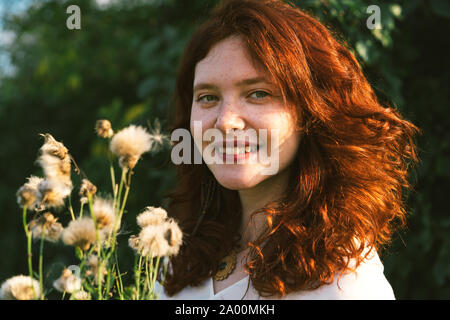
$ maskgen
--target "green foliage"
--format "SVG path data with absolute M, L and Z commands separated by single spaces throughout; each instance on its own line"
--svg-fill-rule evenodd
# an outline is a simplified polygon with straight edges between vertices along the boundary
M 67 30 L 66 25 L 66 7 L 74 1 L 48 0 L 35 2 L 23 15 L 6 15 L 3 27 L 16 33 L 14 42 L 4 48 L 10 55 L 16 71 L 13 75 L 0 75 L 0 128 L 1 132 L 0 155 L 0 204 L 3 212 L 0 216 L 0 242 L 8 258 L 0 260 L 0 280 L 27 271 L 25 258 L 26 246 L 18 207 L 15 202 L 15 192 L 30 174 L 42 174 L 33 162 L 41 142 L 38 133 L 49 132 L 68 147 L 80 167 L 100 189 L 109 190 L 109 172 L 97 169 L 108 167 L 104 157 L 107 146 L 92 133 L 97 118 L 108 118 L 116 131 L 131 123 L 147 126 L 149 119 L 161 118 L 164 129 L 179 58 L 186 43 L 196 26 L 218 1 L 197 0 L 123 1 L 121 5 L 99 8 L 91 0 L 80 0 L 75 3 L 81 7 L 81 30 Z M 315 15 L 335 32 L 352 49 L 381 100 L 398 108 L 400 112 L 424 131 L 418 141 L 422 163 L 413 178 L 415 189 L 406 202 L 410 215 L 407 229 L 395 237 L 391 247 L 383 256 L 386 274 L 398 298 L 450 298 L 450 218 L 447 213 L 446 198 L 450 185 L 450 119 L 448 107 L 450 100 L 448 88 L 450 66 L 448 57 L 450 8 L 446 0 L 409 0 L 372 2 L 367 0 L 295 0 L 295 4 Z M 137 168 L 124 220 L 125 233 L 133 234 L 135 230 L 135 215 L 147 205 L 165 205 L 163 195 L 171 190 L 175 182 L 169 151 L 165 150 L 155 157 L 144 157 Z M 67 265 L 74 263 L 72 254 L 65 254 L 58 245 L 47 245 L 46 257 Z M 381 10 L 381 29 L 368 29 L 365 24 L 369 15 L 366 10 L 370 4 L 377 4 Z M 132 252 L 122 243 L 121 261 L 131 261 L 120 268 L 129 271 L 133 263 Z M 61 213 L 63 222 L 70 220 L 69 214 Z

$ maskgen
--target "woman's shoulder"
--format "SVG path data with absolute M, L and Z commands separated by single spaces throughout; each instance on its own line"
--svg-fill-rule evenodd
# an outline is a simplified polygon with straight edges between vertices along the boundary
M 391 286 L 384 274 L 384 267 L 376 251 L 372 250 L 365 260 L 357 267 L 355 271 L 343 273 L 335 276 L 332 284 L 324 285 L 312 291 L 305 291 L 288 294 L 284 299 L 294 300 L 299 299 L 308 299 L 313 300 L 317 299 L 330 300 L 394 300 L 395 296 Z
M 336 275 L 332 283 L 327 285 L 324 285 L 314 290 L 291 293 L 281 298 L 288 300 L 393 300 L 395 297 L 392 288 L 384 274 L 384 267 L 376 251 L 373 249 L 363 262 L 357 267 L 355 271 Z M 166 296 L 162 287 L 157 282 L 156 287 L 157 291 L 161 292 L 160 300 L 172 299 L 176 300 L 180 299 L 191 300 L 218 299 L 240 299 L 242 298 L 251 300 L 268 299 L 272 299 L 274 297 L 262 298 L 251 285 L 247 292 L 247 284 L 241 281 L 224 292 L 214 295 L 212 292 L 211 279 L 206 279 L 200 286 L 194 287 L 188 286 L 172 297 Z
M 191 286 L 186 287 L 175 295 L 171 296 L 166 295 L 164 288 L 157 280 L 155 286 L 155 292 L 159 293 L 158 298 L 160 300 L 207 300 L 211 298 L 211 290 L 209 284 L 210 279 L 206 279 L 208 280 L 203 281 L 200 285 L 195 287 Z

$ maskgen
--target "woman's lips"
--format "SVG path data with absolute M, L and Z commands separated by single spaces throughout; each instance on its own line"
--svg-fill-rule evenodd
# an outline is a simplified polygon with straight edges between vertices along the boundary
M 245 161 L 249 159 L 251 155 L 256 155 L 259 149 L 259 145 L 254 145 L 246 144 L 248 145 L 240 146 L 236 145 L 231 147 L 219 147 L 215 149 L 219 156 L 221 156 L 223 161 L 226 163 L 234 163 L 242 161 Z

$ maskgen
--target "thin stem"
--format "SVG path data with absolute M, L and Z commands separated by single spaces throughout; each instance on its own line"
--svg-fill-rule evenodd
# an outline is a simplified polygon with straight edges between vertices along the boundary
M 98 256 L 97 274 L 97 281 L 99 297 L 99 300 L 103 300 L 102 291 L 102 284 L 101 273 L 103 269 L 103 260 L 102 262 L 100 256 Z
M 124 300 L 123 294 L 121 294 L 120 290 L 119 292 L 119 296 L 120 300 Z M 118 282 L 118 280 L 119 282 L 118 277 L 116 277 L 116 285 L 119 289 L 120 284 Z
M 110 164 L 110 170 L 113 193 L 116 184 L 115 179 L 115 174 L 113 162 L 113 156 L 111 152 L 109 150 L 107 154 L 108 155 L 108 159 Z M 108 138 L 108 145 L 110 144 L 111 138 Z
M 118 276 L 117 278 L 119 282 L 118 291 L 119 295 L 122 301 L 123 299 L 123 285 L 120 271 L 119 266 L 117 254 L 117 251 L 114 251 L 115 259 L 117 268 L 117 272 Z
M 116 207 L 118 208 L 120 207 L 122 191 L 124 182 L 125 180 L 127 169 L 128 171 L 127 167 L 123 167 L 122 170 L 121 180 L 119 186 L 117 202 L 118 206 Z
M 31 289 L 32 287 L 34 297 L 36 298 L 36 293 L 34 288 L 33 279 L 32 258 L 32 235 L 29 229 L 28 228 L 26 216 L 27 212 L 27 208 L 26 204 L 23 208 L 23 216 L 22 214 L 23 220 L 23 225 L 27 239 L 27 252 L 28 266 L 31 282 Z
M 139 300 L 140 288 L 140 277 L 142 265 L 142 255 L 139 256 L 139 261 L 137 270 L 135 271 L 136 289 L 136 300 Z
M 114 233 L 114 241 L 116 234 L 118 225 L 120 225 L 117 223 L 120 223 L 124 212 L 124 210 L 127 200 L 130 188 L 131 180 L 131 172 L 132 174 L 131 170 L 128 175 L 128 180 L 125 187 L 125 194 L 123 200 L 122 205 L 119 212 L 118 218 L 115 224 Z M 122 185 L 122 180 L 121 183 Z
M 87 258 L 91 255 L 95 248 L 95 246 L 92 246 L 86 254 L 83 253 L 83 258 L 80 263 L 80 274 L 83 274 L 84 270 L 84 267 L 87 261 Z
M 151 294 L 151 268 L 149 262 L 149 257 L 146 257 L 146 263 L 145 267 L 146 281 L 147 294 L 147 299 Z M 151 258 L 151 260 L 153 264 L 153 258 Z
M 98 256 L 98 267 L 97 278 L 98 292 L 98 296 L 99 300 L 103 300 L 102 293 L 102 287 L 100 267 L 102 262 L 101 260 L 102 256 L 102 248 L 100 239 L 98 226 L 94 211 L 93 210 L 93 204 L 92 195 L 88 193 L 88 199 L 91 216 L 94 222 L 97 242 L 98 253 L 97 258 Z
M 120 222 L 124 211 L 125 206 L 129 192 L 130 188 L 129 186 L 126 186 L 124 198 L 121 209 L 120 208 L 119 216 L 119 220 Z
M 109 299 L 109 294 L 111 286 L 111 276 L 114 271 L 115 264 L 114 266 L 113 264 L 112 268 L 107 268 L 107 272 L 106 283 L 105 291 L 104 296 L 105 294 L 106 299 Z M 106 261 L 108 261 L 107 259 Z
M 160 256 L 159 255 L 156 259 L 156 263 L 154 267 L 152 281 L 152 288 L 151 286 L 152 294 L 152 298 L 154 298 L 155 294 L 154 292 L 155 286 L 156 281 L 159 267 L 160 260 Z
M 75 220 L 74 212 L 72 207 L 71 200 L 71 195 L 69 195 L 68 198 L 68 205 L 69 211 L 71 215 L 72 220 Z
M 115 191 L 115 184 L 116 186 L 115 178 L 115 174 L 114 167 L 112 163 L 112 161 L 110 161 L 110 171 L 112 186 L 113 194 Z
M 112 186 L 113 196 L 113 212 L 116 214 L 117 199 L 118 187 L 115 180 L 115 173 L 114 168 L 111 157 L 109 154 L 110 168 L 110 173 Z
M 40 297 L 41 300 L 44 300 L 43 281 L 43 253 L 45 234 L 45 225 L 44 225 L 42 230 L 40 247 L 39 264 L 39 280 L 41 296 Z
M 83 210 L 85 203 L 82 202 L 80 206 L 80 210 L 79 215 L 80 219 L 83 215 Z
M 127 167 L 123 168 L 122 173 L 119 190 L 118 197 L 118 208 L 121 207 L 120 211 L 119 212 L 116 216 L 116 220 L 114 224 L 114 228 L 112 234 L 112 244 L 111 242 L 112 251 L 115 251 L 117 233 L 119 225 L 120 225 L 123 213 L 126 203 L 130 187 L 131 179 L 131 171 L 129 172 L 128 181 L 126 184 L 126 188 L 122 206 L 120 206 L 120 202 L 121 194 L 124 182 L 126 176 L 125 175 L 127 171 Z

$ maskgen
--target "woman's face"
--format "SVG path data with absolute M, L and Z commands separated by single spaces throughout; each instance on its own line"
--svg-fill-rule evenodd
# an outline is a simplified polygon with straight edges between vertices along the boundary
M 263 71 L 252 63 L 246 52 L 240 37 L 234 36 L 225 39 L 214 46 L 203 60 L 199 61 L 195 68 L 194 91 L 190 123 L 190 129 L 197 147 L 205 155 L 207 150 L 213 150 L 212 155 L 217 157 L 223 161 L 209 163 L 205 161 L 219 183 L 226 188 L 234 190 L 241 190 L 251 188 L 274 175 L 278 174 L 288 167 L 294 158 L 298 148 L 300 136 L 295 130 L 294 118 L 284 105 L 280 93 Z M 195 135 L 200 129 L 202 133 L 209 129 L 215 129 L 221 136 L 215 140 L 210 141 L 202 135 Z M 256 131 L 257 139 L 253 139 L 254 135 L 247 135 L 247 148 L 240 143 L 245 140 L 241 135 Z M 260 159 L 264 151 L 271 160 L 270 167 L 277 170 L 268 170 L 268 163 Z M 235 141 L 243 148 L 232 148 Z M 226 148 L 224 143 L 231 143 L 231 148 Z M 198 123 L 194 126 L 197 121 L 201 122 L 199 129 Z M 265 135 L 264 130 L 268 139 L 263 139 Z

